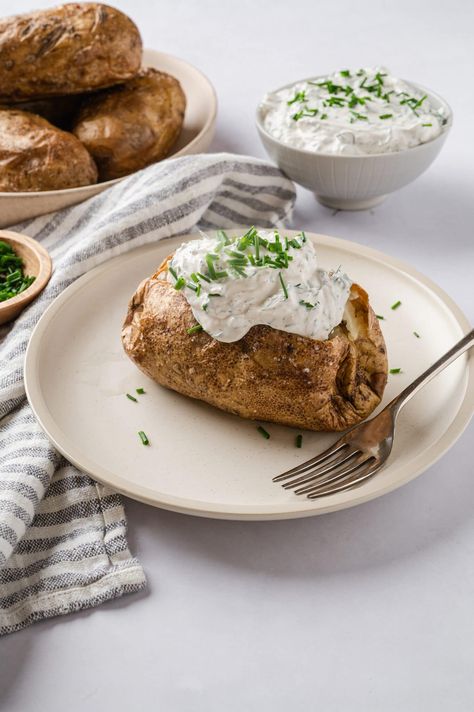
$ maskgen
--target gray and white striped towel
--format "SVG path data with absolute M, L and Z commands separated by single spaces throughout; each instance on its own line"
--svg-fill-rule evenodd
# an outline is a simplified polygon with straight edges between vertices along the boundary
M 147 243 L 200 228 L 229 227 L 235 225 L 256 224 L 269 227 L 283 223 L 293 207 L 295 197 L 294 186 L 275 167 L 257 159 L 226 154 L 183 157 L 152 166 L 80 205 L 27 222 L 15 228 L 39 240 L 50 252 L 54 265 L 53 277 L 40 297 L 9 327 L 0 329 L 0 634 L 18 630 L 37 620 L 94 606 L 112 598 L 143 589 L 145 578 L 141 565 L 129 552 L 126 537 L 126 520 L 120 497 L 75 468 L 56 452 L 39 427 L 25 398 L 23 378 L 23 359 L 31 331 L 46 308 L 59 293 L 78 277 L 107 259 Z

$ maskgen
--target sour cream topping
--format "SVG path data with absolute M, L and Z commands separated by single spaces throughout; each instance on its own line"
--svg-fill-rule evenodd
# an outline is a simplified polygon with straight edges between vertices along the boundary
M 255 325 L 267 325 L 276 329 L 319 340 L 325 340 L 335 326 L 341 323 L 346 303 L 349 297 L 351 281 L 340 268 L 328 272 L 318 267 L 314 244 L 302 232 L 297 237 L 287 238 L 276 231 L 264 231 L 251 228 L 247 233 L 237 238 L 228 237 L 224 231 L 219 231 L 216 236 L 203 235 L 200 239 L 181 244 L 168 266 L 167 280 L 177 289 L 182 291 L 199 325 L 216 340 L 229 343 L 239 340 Z
M 264 127 L 270 135 L 286 144 L 302 149 L 322 153 L 348 155 L 363 155 L 402 151 L 429 141 L 440 135 L 448 120 L 443 109 L 432 106 L 427 95 L 388 72 L 385 68 L 377 67 L 354 70 L 342 70 L 321 78 L 296 83 L 289 87 L 265 96 L 261 106 Z

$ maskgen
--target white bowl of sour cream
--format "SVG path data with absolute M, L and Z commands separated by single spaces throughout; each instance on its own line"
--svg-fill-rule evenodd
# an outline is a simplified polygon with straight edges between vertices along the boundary
M 354 70 L 345 70 L 292 83 L 266 95 L 257 109 L 257 128 L 267 153 L 290 178 L 314 192 L 319 202 L 329 207 L 352 210 L 366 209 L 378 204 L 390 193 L 406 185 L 423 173 L 438 155 L 452 124 L 452 112 L 446 101 L 430 90 L 392 75 L 385 69 L 377 67 Z

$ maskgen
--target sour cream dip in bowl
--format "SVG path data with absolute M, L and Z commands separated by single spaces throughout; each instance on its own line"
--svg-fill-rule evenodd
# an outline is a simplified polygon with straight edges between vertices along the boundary
M 396 78 L 384 68 L 367 68 L 356 70 L 345 70 L 292 83 L 266 95 L 257 109 L 257 128 L 264 147 L 271 158 L 291 179 L 314 192 L 319 202 L 329 207 L 350 210 L 368 209 L 382 202 L 386 196 L 413 181 L 426 170 L 439 153 L 452 124 L 452 112 L 446 101 L 433 92 L 417 84 Z

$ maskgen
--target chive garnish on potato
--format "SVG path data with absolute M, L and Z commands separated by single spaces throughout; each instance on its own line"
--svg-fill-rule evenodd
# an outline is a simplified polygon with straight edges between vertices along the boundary
M 281 272 L 279 274 L 279 278 L 284 295 L 285 299 L 288 299 L 288 293 L 287 288 L 284 282 Z
M 203 330 L 203 329 L 202 325 L 198 324 L 196 324 L 196 325 L 192 327 L 187 329 L 187 333 L 190 334 L 194 334 L 199 332 Z
M 257 426 L 257 431 L 261 434 L 263 438 L 268 439 L 270 439 L 270 434 L 261 426 Z

